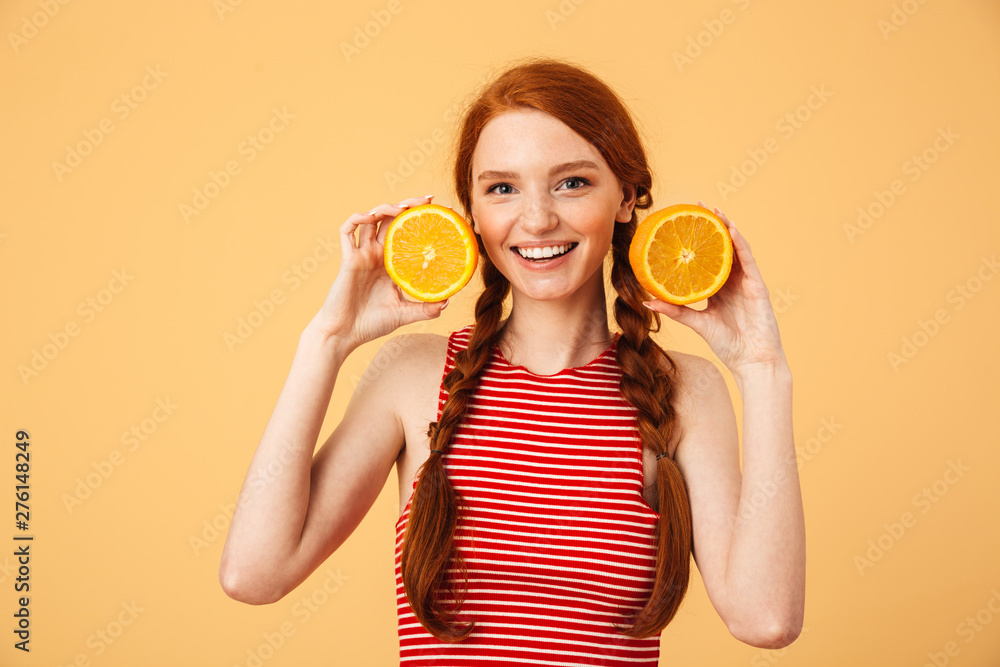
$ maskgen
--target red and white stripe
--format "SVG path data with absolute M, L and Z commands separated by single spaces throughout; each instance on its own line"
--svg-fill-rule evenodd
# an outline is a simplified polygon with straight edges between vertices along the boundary
M 635 412 L 619 395 L 620 370 L 614 357 L 618 337 L 610 347 L 587 365 L 544 377 L 509 363 L 496 348 L 444 459 L 447 474 L 468 507 L 461 510 L 456 539 L 468 572 L 468 590 L 460 621 L 476 620 L 476 630 L 460 643 L 443 643 L 427 632 L 414 616 L 404 594 L 401 573 L 401 547 L 410 503 L 396 522 L 396 579 L 401 666 L 418 667 L 428 665 L 457 667 L 505 664 L 567 666 L 583 664 L 643 667 L 658 664 L 660 638 L 633 639 L 616 632 L 613 624 L 628 625 L 623 615 L 641 609 L 653 589 L 658 515 L 642 497 L 643 469 Z M 467 346 L 473 324 L 451 334 L 443 376 L 454 367 L 455 353 Z M 448 576 L 461 587 L 461 571 L 451 568 Z M 448 395 L 441 384 L 438 417 Z

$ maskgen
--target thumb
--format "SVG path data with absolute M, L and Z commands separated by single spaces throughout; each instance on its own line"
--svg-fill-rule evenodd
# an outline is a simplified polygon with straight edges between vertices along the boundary
M 418 321 L 437 318 L 450 301 L 447 299 L 440 302 L 433 302 L 411 303 L 406 310 L 404 316 L 406 320 L 405 324 L 407 324 Z
M 687 306 L 673 304 L 657 300 L 644 302 L 643 305 L 655 312 L 665 315 L 671 319 L 691 328 L 696 329 L 695 322 L 700 313 L 696 310 Z
M 424 304 L 424 311 L 428 317 L 433 318 L 439 316 L 444 309 L 448 304 L 450 299 L 446 299 L 440 302 L 432 302 Z

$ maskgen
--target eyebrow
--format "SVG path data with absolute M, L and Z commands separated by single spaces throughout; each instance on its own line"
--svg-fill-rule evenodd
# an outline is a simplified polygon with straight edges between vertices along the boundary
M 549 173 L 550 176 L 569 171 L 586 168 L 597 170 L 599 168 L 597 164 L 590 160 L 582 159 L 557 165 L 552 168 Z M 491 179 L 516 179 L 518 176 L 517 172 L 509 171 L 488 170 L 480 173 L 477 179 L 479 181 Z

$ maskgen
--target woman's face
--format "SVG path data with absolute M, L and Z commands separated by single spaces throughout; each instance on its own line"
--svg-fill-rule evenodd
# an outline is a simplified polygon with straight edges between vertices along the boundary
M 533 109 L 503 112 L 484 126 L 472 157 L 471 214 L 475 230 L 481 237 L 490 259 L 512 284 L 512 288 L 534 299 L 552 299 L 573 295 L 582 286 L 596 280 L 603 290 L 603 262 L 610 248 L 615 222 L 629 222 L 634 204 L 634 187 L 622 185 L 594 146 L 553 116 Z M 542 254 L 540 260 L 524 258 L 521 253 Z

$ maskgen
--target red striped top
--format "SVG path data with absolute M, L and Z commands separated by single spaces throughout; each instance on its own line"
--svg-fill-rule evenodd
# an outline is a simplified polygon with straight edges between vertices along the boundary
M 608 349 L 586 365 L 543 377 L 506 361 L 497 346 L 443 461 L 452 484 L 469 508 L 461 512 L 455 539 L 468 571 L 468 593 L 459 621 L 477 620 L 472 634 L 460 643 L 441 642 L 421 626 L 405 597 L 401 574 L 401 547 L 410 502 L 396 523 L 395 565 L 401 666 L 465 666 L 511 664 L 565 666 L 584 664 L 644 667 L 658 664 L 660 638 L 632 639 L 616 632 L 613 625 L 628 626 L 622 615 L 642 609 L 654 585 L 657 514 L 642 497 L 643 467 L 634 409 L 619 396 L 620 371 L 615 355 L 618 336 Z M 453 368 L 456 351 L 467 347 L 473 324 L 450 334 L 444 375 Z M 461 586 L 461 573 L 454 567 L 447 574 Z M 438 417 L 448 394 L 441 384 Z

